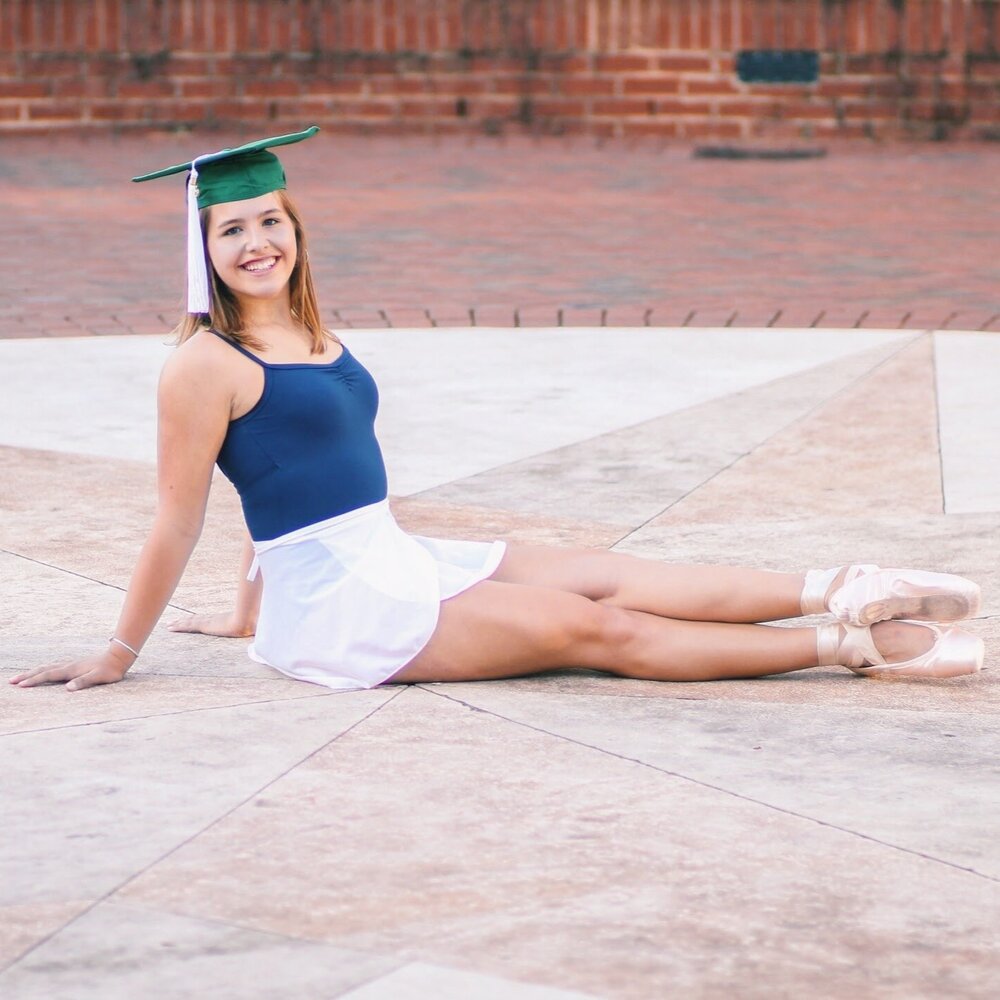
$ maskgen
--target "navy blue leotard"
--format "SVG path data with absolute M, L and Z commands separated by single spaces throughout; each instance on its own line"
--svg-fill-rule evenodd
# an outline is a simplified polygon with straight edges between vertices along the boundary
M 373 429 L 379 397 L 373 377 L 345 347 L 338 359 L 326 364 L 270 364 L 219 333 L 215 334 L 263 368 L 264 386 L 261 397 L 250 411 L 230 423 L 216 463 L 239 492 L 248 529 L 254 541 L 264 541 L 387 498 L 387 480 L 382 454 Z

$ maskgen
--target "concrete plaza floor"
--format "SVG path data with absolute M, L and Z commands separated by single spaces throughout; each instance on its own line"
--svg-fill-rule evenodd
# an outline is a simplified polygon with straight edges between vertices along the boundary
M 506 682 L 398 687 L 341 695 L 289 680 L 245 658 L 245 642 L 156 631 L 124 684 L 80 692 L 0 686 L 4 847 L 0 860 L 0 996 L 14 1000 L 154 997 L 553 1000 L 572 997 L 995 997 L 1000 989 L 1000 877 L 998 756 L 1000 584 L 1000 403 L 995 392 L 1000 334 L 966 329 L 622 326 L 345 329 L 340 334 L 379 380 L 383 402 L 379 423 L 398 520 L 420 534 L 604 547 L 674 562 L 718 562 L 790 570 L 858 561 L 929 566 L 972 576 L 984 585 L 983 614 L 968 625 L 987 641 L 987 671 L 948 681 L 862 679 L 836 667 L 737 683 L 659 684 L 570 671 Z M 167 348 L 157 326 L 88 329 L 105 296 L 131 298 L 134 317 L 164 300 L 157 278 L 122 289 L 87 265 L 106 237 L 92 234 L 69 285 L 0 319 L 0 676 L 104 644 L 154 507 L 154 381 Z M 177 609 L 225 608 L 233 592 L 242 525 L 234 492 L 218 478 L 201 543 L 173 602 Z M 66 217 L 52 220 L 58 239 L 21 204 L 34 229 L 16 266 L 24 296 L 39 295 L 42 257 L 65 254 Z M 990 260 L 968 281 L 945 277 L 934 291 L 928 256 L 926 298 L 949 314 L 964 296 L 988 317 Z M 835 301 L 838 286 L 812 269 L 813 301 Z M 95 217 L 114 200 L 103 187 L 85 211 Z M 128 224 L 167 229 L 159 209 Z M 53 325 L 25 330 L 32 309 Z

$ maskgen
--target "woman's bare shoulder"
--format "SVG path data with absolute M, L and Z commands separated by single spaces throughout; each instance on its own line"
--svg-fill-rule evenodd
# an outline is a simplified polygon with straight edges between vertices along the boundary
M 163 367 L 160 380 L 161 392 L 187 391 L 208 392 L 212 394 L 228 394 L 232 389 L 230 373 L 234 370 L 232 360 L 239 354 L 208 330 L 203 330 L 196 333 L 179 345 L 168 357 Z
M 220 367 L 225 367 L 237 354 L 231 346 L 223 342 L 220 337 L 208 330 L 200 330 L 178 345 L 168 357 L 164 365 L 164 371 L 172 370 L 188 371 L 192 369 L 206 368 L 217 371 Z

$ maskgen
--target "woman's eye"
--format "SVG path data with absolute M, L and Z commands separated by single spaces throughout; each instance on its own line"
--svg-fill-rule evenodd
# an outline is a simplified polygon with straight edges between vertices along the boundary
M 223 232 L 222 236 L 228 236 L 237 234 L 240 231 L 238 226 L 234 226 Z
M 273 217 L 269 217 L 262 222 L 265 226 L 278 224 L 279 220 Z

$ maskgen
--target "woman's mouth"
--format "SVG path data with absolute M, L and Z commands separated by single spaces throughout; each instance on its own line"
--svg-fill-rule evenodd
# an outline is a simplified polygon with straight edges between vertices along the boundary
M 252 273 L 265 273 L 271 270 L 277 263 L 279 258 L 275 256 L 271 257 L 254 260 L 241 265 L 240 268 L 245 271 Z

